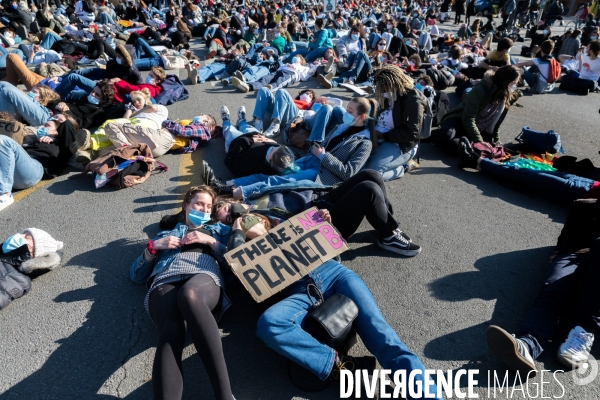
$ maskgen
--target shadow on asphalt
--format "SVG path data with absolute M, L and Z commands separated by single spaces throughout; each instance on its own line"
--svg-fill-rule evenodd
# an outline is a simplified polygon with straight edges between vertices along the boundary
M 95 285 L 62 293 L 55 298 L 56 303 L 90 302 L 90 308 L 85 319 L 71 335 L 59 341 L 55 350 L 35 372 L 3 393 L 2 399 L 94 399 L 115 396 L 103 396 L 103 385 L 109 385 L 118 392 L 120 398 L 135 399 L 152 399 L 151 376 L 151 362 L 157 339 L 156 329 L 143 307 L 146 285 L 136 285 L 129 280 L 129 264 L 143 251 L 144 243 L 116 240 L 103 247 L 74 256 L 65 267 L 91 268 Z M 228 294 L 234 305 L 218 324 L 224 333 L 223 341 L 225 356 L 234 393 L 238 399 L 252 399 L 279 400 L 304 394 L 292 384 L 287 374 L 287 360 L 268 348 L 255 335 L 256 321 L 268 305 L 256 304 L 236 279 L 228 283 Z M 193 354 L 183 361 L 184 381 L 184 399 L 212 398 L 212 389 L 204 368 L 194 349 Z M 312 400 L 337 398 L 337 385 L 333 384 L 327 390 L 309 395 Z M 153 349 L 148 362 L 135 361 L 127 363 L 133 358 L 143 355 L 149 349 Z M 159 230 L 157 223 L 143 229 L 151 237 Z M 128 374 L 121 387 L 119 381 L 125 376 L 119 369 L 125 365 Z M 187 345 L 193 344 L 188 334 Z
M 487 346 L 485 335 L 488 325 L 498 325 L 510 332 L 515 332 L 540 291 L 549 265 L 549 256 L 553 254 L 555 247 L 543 247 L 507 253 L 501 253 L 481 258 L 475 262 L 473 271 L 456 273 L 442 277 L 430 283 L 429 288 L 431 295 L 438 300 L 455 303 L 457 308 L 464 308 L 463 302 L 477 299 L 487 301 L 496 301 L 490 321 L 476 325 L 441 336 L 429 342 L 424 349 L 424 355 L 432 359 L 445 360 L 470 360 L 455 369 L 479 369 L 479 387 L 488 387 L 488 370 L 493 375 L 494 371 L 500 376 L 504 376 L 507 366 L 494 357 Z M 560 325 L 556 332 L 555 337 L 538 359 L 549 371 L 567 370 L 564 366 L 557 361 L 555 355 L 558 347 L 567 336 L 571 326 Z M 512 384 L 515 380 L 515 373 L 509 371 L 509 380 Z M 600 350 L 597 346 L 592 353 L 597 359 L 600 354 Z M 439 325 L 447 324 L 446 317 L 440 316 Z M 467 387 L 467 379 L 461 382 L 462 387 Z

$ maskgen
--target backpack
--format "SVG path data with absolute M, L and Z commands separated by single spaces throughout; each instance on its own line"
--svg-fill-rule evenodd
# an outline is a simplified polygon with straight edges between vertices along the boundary
M 160 84 L 163 89 L 155 98 L 157 104 L 165 105 L 166 106 L 175 103 L 175 102 L 189 98 L 189 92 L 185 86 L 181 81 L 176 75 L 167 75 L 167 78 Z
M 447 93 L 440 91 L 436 91 L 432 106 L 432 111 L 433 117 L 432 126 L 439 126 L 442 120 L 450 108 L 450 103 L 449 98 Z
M 554 58 L 551 58 L 549 62 L 549 75 L 550 76 L 546 77 L 542 75 L 546 80 L 549 83 L 553 83 L 557 81 L 560 77 L 561 75 L 561 66 L 558 61 Z

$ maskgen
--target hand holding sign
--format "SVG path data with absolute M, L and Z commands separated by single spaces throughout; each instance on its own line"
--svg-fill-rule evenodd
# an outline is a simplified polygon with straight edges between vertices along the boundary
M 232 268 L 235 274 L 242 282 L 244 286 L 257 302 L 261 302 L 300 279 L 311 271 L 337 255 L 348 249 L 343 239 L 331 224 L 331 218 L 327 210 L 319 210 L 314 207 L 291 218 L 285 222 L 245 244 L 225 254 L 226 259 Z

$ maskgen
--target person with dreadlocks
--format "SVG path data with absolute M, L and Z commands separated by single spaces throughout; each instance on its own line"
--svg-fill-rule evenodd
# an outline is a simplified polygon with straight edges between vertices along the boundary
M 411 77 L 405 74 L 402 69 L 392 65 L 387 64 L 375 69 L 374 78 L 375 95 L 379 105 L 376 121 L 375 134 L 379 145 L 371 156 L 366 168 L 375 170 L 380 172 L 384 180 L 388 181 L 402 177 L 404 173 L 404 165 L 413 158 L 418 149 L 418 142 L 422 126 L 427 103 L 425 97 L 415 86 Z

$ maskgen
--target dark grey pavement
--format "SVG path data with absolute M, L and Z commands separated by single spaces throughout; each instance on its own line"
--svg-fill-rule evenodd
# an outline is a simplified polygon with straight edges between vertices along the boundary
M 151 398 L 151 370 L 157 333 L 143 306 L 145 288 L 128 281 L 128 264 L 144 250 L 145 242 L 157 232 L 160 217 L 177 209 L 188 183 L 201 183 L 198 175 L 193 174 L 203 156 L 225 177 L 223 142 L 220 138 L 193 156 L 194 165 L 179 176 L 181 155 L 169 155 L 161 158 L 170 171 L 154 174 L 146 183 L 126 190 L 94 189 L 91 176 L 69 181 L 67 175 L 55 180 L 0 213 L 0 238 L 33 226 L 46 230 L 65 244 L 63 266 L 34 280 L 31 292 L 0 313 L 0 399 L 40 399 Z M 547 200 L 551 193 L 543 195 L 513 190 L 474 171 L 457 170 L 455 161 L 428 144 L 422 144 L 421 169 L 387 185 L 388 193 L 403 228 L 424 251 L 411 260 L 386 253 L 375 245 L 376 238 L 366 222 L 350 241 L 351 250 L 341 256 L 344 264 L 359 274 L 371 289 L 385 317 L 410 349 L 419 355 L 429 369 L 479 368 L 478 395 L 488 399 L 488 370 L 503 376 L 507 368 L 494 358 L 485 343 L 485 330 L 490 323 L 499 325 L 513 332 L 537 294 L 567 210 Z M 286 361 L 256 338 L 253 331 L 260 311 L 239 285 L 231 285 L 228 290 L 235 304 L 221 321 L 225 354 L 236 399 L 339 399 L 336 384 L 321 393 L 304 393 L 292 385 L 286 374 Z M 554 129 L 561 135 L 567 153 L 600 163 L 598 131 L 600 96 L 592 94 L 586 97 L 567 94 L 557 89 L 551 94 L 522 97 L 522 108 L 512 107 L 501 129 L 503 142 L 510 142 L 525 125 L 541 130 Z M 191 99 L 169 107 L 171 118 L 188 118 L 205 111 L 219 117 L 222 103 L 230 107 L 233 119 L 238 105 L 245 105 L 251 114 L 255 96 L 241 94 L 232 89 L 208 83 L 190 87 Z M 585 387 L 574 385 L 571 371 L 555 375 L 564 387 L 565 395 L 553 377 L 545 376 L 544 396 L 583 400 L 600 398 L 600 377 Z M 185 351 L 185 399 L 210 399 L 213 395 L 204 370 L 191 342 Z M 555 371 L 562 368 L 555 359 L 556 342 L 540 358 L 537 368 Z M 302 87 L 317 88 L 315 79 L 289 89 L 292 96 Z M 352 93 L 334 89 L 332 93 L 347 101 Z M 529 398 L 517 383 L 513 398 Z M 359 344 L 351 351 L 355 355 L 367 355 L 365 347 Z M 508 375 L 512 391 L 515 374 Z M 592 354 L 600 357 L 598 344 Z M 535 386 L 528 385 L 532 398 Z

